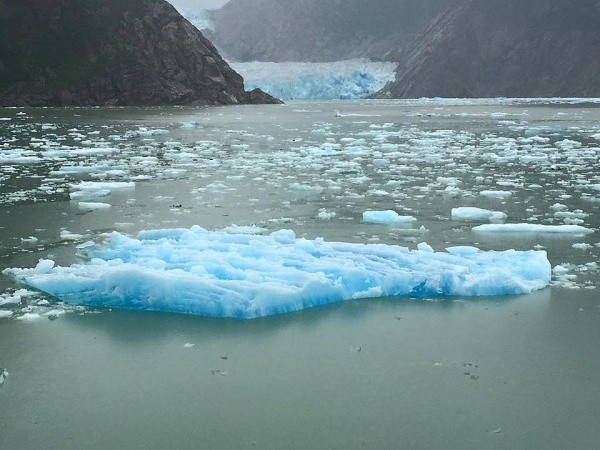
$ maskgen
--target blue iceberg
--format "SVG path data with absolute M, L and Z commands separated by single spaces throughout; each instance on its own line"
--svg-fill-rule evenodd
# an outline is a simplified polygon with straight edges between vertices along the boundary
M 483 251 L 471 246 L 450 247 L 443 252 L 433 252 L 429 245 L 420 245 L 417 250 L 392 245 L 327 242 L 320 238 L 313 240 L 297 238 L 292 230 L 280 230 L 268 235 L 237 234 L 224 231 L 211 231 L 195 226 L 190 229 L 165 229 L 140 232 L 135 239 L 114 231 L 100 244 L 89 242 L 78 247 L 86 262 L 60 268 L 51 260 L 41 260 L 35 268 L 9 268 L 3 272 L 23 284 L 46 293 L 68 303 L 93 306 L 183 313 L 207 316 L 251 318 L 290 312 L 351 299 L 403 296 L 421 297 L 516 295 L 544 288 L 551 280 L 551 266 L 544 251 Z

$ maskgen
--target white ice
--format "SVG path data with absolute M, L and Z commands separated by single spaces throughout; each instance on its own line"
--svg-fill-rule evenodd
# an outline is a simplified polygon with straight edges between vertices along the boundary
M 511 196 L 513 194 L 509 191 L 501 190 L 484 190 L 480 192 L 481 197 L 482 196 L 500 199 L 505 199 Z
M 135 238 L 114 232 L 101 244 L 79 248 L 88 262 L 60 268 L 49 260 L 40 261 L 36 268 L 7 268 L 2 272 L 22 283 L 69 303 L 93 306 L 172 312 L 224 317 L 251 318 L 289 312 L 350 299 L 396 296 L 427 297 L 462 296 L 488 296 L 520 294 L 543 288 L 551 281 L 551 266 L 544 251 L 480 251 L 474 247 L 451 247 L 445 252 L 435 252 L 427 243 L 420 243 L 418 251 L 394 245 L 327 242 L 320 238 L 313 240 L 297 238 L 292 230 L 281 230 L 266 236 L 238 234 L 208 230 L 195 226 L 190 229 L 166 229 L 140 232 Z
M 363 214 L 363 222 L 369 223 L 380 224 L 389 224 L 410 223 L 417 220 L 416 218 L 412 216 L 400 215 L 396 212 L 392 210 L 385 210 L 381 211 L 365 211 Z
M 506 219 L 507 215 L 503 212 L 490 210 L 474 207 L 459 207 L 457 208 L 452 208 L 451 215 L 454 220 L 478 220 L 501 221 Z
M 501 233 L 503 232 L 510 233 L 540 233 L 563 234 L 572 234 L 581 235 L 593 233 L 592 229 L 576 225 L 547 225 L 524 223 L 516 223 L 512 224 L 486 224 L 473 227 L 473 231 Z
M 231 67 L 243 76 L 247 90 L 258 88 L 276 97 L 284 100 L 299 99 L 344 99 L 363 98 L 381 89 L 388 82 L 394 80 L 395 76 L 396 64 L 389 62 L 374 62 L 367 59 L 356 59 L 342 61 L 318 63 L 298 62 L 286 62 L 282 63 L 266 62 L 250 62 L 244 63 L 230 62 Z
M 81 210 L 86 211 L 91 211 L 104 209 L 108 209 L 112 206 L 110 204 L 101 202 L 79 202 L 77 207 Z

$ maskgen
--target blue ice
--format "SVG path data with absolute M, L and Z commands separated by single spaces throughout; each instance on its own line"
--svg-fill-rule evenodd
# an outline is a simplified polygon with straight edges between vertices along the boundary
M 261 62 L 237 63 L 232 61 L 231 66 L 244 77 L 246 89 L 259 88 L 273 96 L 284 100 L 301 99 L 353 99 L 366 97 L 382 88 L 389 81 L 393 81 L 395 77 L 396 64 L 388 62 L 375 62 L 364 59 L 351 60 L 322 63 L 287 62 L 283 63 Z
M 544 251 L 481 251 L 474 247 L 451 247 L 442 252 L 433 252 L 429 245 L 421 245 L 417 251 L 394 245 L 329 242 L 319 238 L 312 240 L 297 238 L 292 230 L 282 230 L 266 235 L 232 234 L 225 231 L 211 231 L 195 226 L 190 229 L 168 229 L 143 231 L 133 238 L 115 231 L 99 244 L 89 242 L 78 247 L 85 262 L 65 267 L 56 266 L 53 260 L 41 260 L 35 268 L 10 268 L 3 272 L 23 284 L 46 293 L 68 303 L 93 306 L 183 313 L 207 316 L 252 318 L 290 312 L 351 299 L 401 296 L 422 297 L 515 295 L 543 288 L 551 281 L 551 266 Z

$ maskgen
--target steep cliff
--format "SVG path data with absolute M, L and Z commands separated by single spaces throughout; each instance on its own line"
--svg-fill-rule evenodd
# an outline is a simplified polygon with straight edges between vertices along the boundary
M 461 0 L 242 0 L 232 0 L 223 7 L 213 13 L 214 31 L 207 31 L 209 37 L 227 56 L 238 61 L 333 61 L 353 58 L 366 57 L 377 60 L 396 60 L 408 43 L 434 18 L 449 6 Z
M 383 89 L 377 96 L 399 98 L 422 97 L 493 97 L 498 96 L 521 97 L 544 97 L 563 96 L 600 97 L 600 0 L 467 0 L 431 23 L 414 43 L 401 62 L 395 82 Z
M 258 92 L 252 94 L 244 92 L 243 79 L 225 63 L 211 43 L 167 2 L 159 0 L 0 0 L 0 105 L 105 105 L 224 104 L 270 102 L 275 100 Z

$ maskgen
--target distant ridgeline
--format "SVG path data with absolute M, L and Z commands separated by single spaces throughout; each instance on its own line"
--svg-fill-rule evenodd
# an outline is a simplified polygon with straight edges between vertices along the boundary
M 277 101 L 262 92 L 244 92 L 243 78 L 227 65 L 210 42 L 169 4 L 161 0 L 0 0 L 0 105 L 10 106 L 19 105 L 131 105 L 268 103 Z
M 600 97 L 600 0 L 466 0 L 431 23 L 405 56 L 398 69 L 396 81 L 380 92 L 379 96 L 400 98 L 419 97 Z
M 396 79 L 376 95 L 382 98 L 448 97 L 600 97 L 600 0 L 252 0 L 232 0 L 213 14 L 214 31 L 207 31 L 210 37 L 226 56 L 241 61 L 331 61 L 361 58 L 399 62 Z

